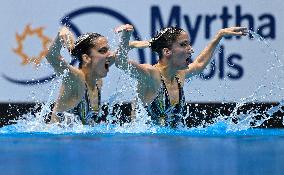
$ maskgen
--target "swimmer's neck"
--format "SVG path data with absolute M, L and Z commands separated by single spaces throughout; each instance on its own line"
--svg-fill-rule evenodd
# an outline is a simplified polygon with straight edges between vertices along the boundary
M 82 70 L 82 71 L 84 74 L 85 81 L 87 85 L 90 90 L 94 90 L 96 88 L 96 84 L 97 82 L 100 78 L 93 73 L 93 74 L 90 72 L 83 69 Z
M 166 63 L 161 60 L 160 59 L 156 65 L 155 65 L 159 70 L 161 74 L 167 81 L 174 82 L 178 71 L 174 66 L 171 66 L 171 64 L 168 64 Z

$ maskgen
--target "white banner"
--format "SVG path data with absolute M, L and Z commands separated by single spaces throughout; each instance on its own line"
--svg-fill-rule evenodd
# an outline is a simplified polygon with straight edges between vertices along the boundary
M 282 30 L 284 26 L 284 13 L 282 9 L 284 1 L 279 0 L 267 1 L 252 0 L 248 1 L 192 0 L 166 1 L 162 0 L 146 1 L 116 0 L 112 1 L 92 0 L 78 1 L 74 0 L 62 1 L 15 0 L 1 2 L 0 55 L 1 64 L 0 89 L 0 102 L 22 102 L 47 101 L 53 89 L 59 89 L 51 81 L 54 71 L 46 62 L 43 55 L 62 24 L 68 24 L 77 35 L 87 32 L 98 32 L 109 38 L 111 47 L 115 48 L 114 42 L 115 38 L 113 29 L 120 24 L 129 23 L 133 24 L 135 28 L 134 39 L 150 39 L 153 34 L 162 27 L 171 25 L 180 27 L 189 32 L 196 57 L 202 50 L 219 29 L 230 26 L 245 26 L 256 32 L 265 38 L 263 42 L 261 38 L 252 40 L 248 37 L 223 39 L 220 45 L 223 51 L 216 53 L 214 61 L 203 73 L 207 80 L 199 77 L 193 78 L 184 88 L 187 101 L 196 102 L 228 102 L 235 101 L 252 96 L 253 100 L 269 102 L 281 100 L 284 96 L 283 89 L 283 67 L 279 67 L 283 58 L 284 49 L 283 45 L 284 37 Z M 134 83 L 122 79 L 122 72 L 113 66 L 104 82 L 102 98 L 106 100 L 111 96 L 117 93 L 121 87 L 128 87 Z M 138 61 L 148 63 L 153 63 L 157 60 L 151 53 L 149 49 L 131 51 L 130 57 Z M 133 101 L 133 95 L 127 95 L 133 91 L 124 92 L 123 101 Z M 62 53 L 70 63 L 72 59 L 64 50 Z M 46 83 L 35 84 L 39 81 Z

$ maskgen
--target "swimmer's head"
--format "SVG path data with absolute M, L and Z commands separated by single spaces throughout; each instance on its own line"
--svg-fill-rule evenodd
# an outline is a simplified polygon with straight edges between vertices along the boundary
M 90 55 L 91 49 L 95 47 L 95 41 L 100 37 L 104 37 L 100 34 L 96 33 L 85 33 L 78 37 L 78 38 L 75 43 L 74 47 L 71 52 L 71 55 L 75 57 L 79 60 L 79 68 L 83 67 L 82 66 L 82 55 L 85 54 Z
M 171 48 L 172 44 L 176 41 L 177 37 L 183 32 L 186 32 L 182 29 L 177 27 L 168 27 L 166 28 L 162 28 L 150 41 L 150 47 L 152 51 L 158 53 L 160 59 L 162 56 L 162 52 L 163 48 Z
M 87 71 L 94 79 L 98 78 L 102 78 L 106 76 L 109 70 L 109 66 L 111 65 L 110 61 L 113 57 L 113 53 L 110 51 L 110 47 L 109 47 L 107 38 L 97 33 L 87 33 L 80 36 L 75 43 L 74 49 L 71 52 L 72 55 L 76 57 L 79 61 L 79 69 L 83 69 Z

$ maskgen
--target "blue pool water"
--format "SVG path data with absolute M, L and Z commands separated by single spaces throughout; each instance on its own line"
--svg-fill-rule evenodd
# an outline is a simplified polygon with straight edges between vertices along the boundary
M 268 93 L 259 95 L 262 99 L 269 98 L 272 90 L 283 89 L 280 82 L 281 78 L 277 76 L 268 87 L 260 83 L 260 85 L 252 95 L 241 99 L 231 116 L 220 116 L 214 125 L 203 128 L 179 128 L 175 130 L 171 129 L 154 127 L 145 124 L 147 120 L 142 113 L 141 121 L 137 120 L 135 125 L 115 126 L 103 125 L 92 127 L 83 125 L 74 120 L 71 125 L 67 122 L 59 126 L 46 125 L 43 116 L 50 112 L 49 106 L 54 102 L 50 98 L 42 111 L 34 116 L 26 115 L 23 120 L 18 120 L 16 124 L 0 128 L 0 175 L 36 175 L 40 174 L 95 175 L 113 174 L 134 175 L 165 175 L 169 174 L 174 175 L 202 174 L 209 175 L 283 175 L 284 171 L 282 167 L 284 160 L 284 129 L 252 129 L 250 124 L 255 116 L 260 114 L 256 111 L 247 111 L 249 115 L 237 113 L 238 109 L 247 102 L 254 102 L 256 92 L 264 91 Z M 282 72 L 274 75 L 283 75 L 283 66 L 276 53 L 265 40 L 254 32 L 250 32 L 258 42 L 264 45 L 280 65 L 265 71 L 273 74 L 272 70 L 281 70 Z M 266 112 L 270 115 L 262 118 L 255 126 L 259 126 L 279 110 L 283 112 L 282 108 L 284 101 L 281 101 L 279 106 L 273 107 Z M 108 103 L 112 104 L 115 98 L 119 99 L 119 93 L 109 97 Z M 224 118 L 239 118 L 238 125 Z
M 73 133 L 53 134 L 40 132 L 26 133 L 4 133 L 0 134 L 0 170 L 1 174 L 91 174 L 139 174 L 143 175 L 150 174 L 233 174 L 270 174 L 284 174 L 282 166 L 284 159 L 284 131 L 279 129 L 251 129 L 244 131 L 231 132 L 200 130 L 195 130 L 183 131 L 162 129 L 154 133 Z

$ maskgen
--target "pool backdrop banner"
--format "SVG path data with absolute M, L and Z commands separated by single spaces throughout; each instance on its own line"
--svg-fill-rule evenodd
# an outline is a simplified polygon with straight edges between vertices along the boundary
M 111 47 L 115 50 L 116 37 L 113 30 L 116 26 L 126 23 L 130 23 L 136 27 L 132 39 L 149 40 L 160 28 L 172 25 L 181 27 L 189 32 L 192 44 L 195 51 L 193 59 L 198 55 L 219 29 L 230 26 L 245 26 L 262 36 L 266 40 L 259 42 L 248 37 L 238 38 L 227 38 L 222 40 L 219 49 L 223 52 L 216 52 L 214 60 L 203 73 L 202 77 L 192 78 L 185 86 L 186 101 L 195 102 L 218 102 L 223 101 L 228 102 L 247 97 L 255 93 L 270 93 L 266 89 L 262 92 L 257 90 L 262 86 L 270 86 L 274 83 L 279 83 L 282 88 L 284 84 L 274 76 L 279 74 L 276 67 L 280 65 L 279 60 L 283 60 L 284 49 L 283 45 L 284 37 L 284 10 L 284 1 L 280 0 L 265 1 L 253 0 L 224 1 L 218 0 L 178 0 L 174 1 L 154 0 L 143 1 L 117 0 L 108 1 L 102 0 L 87 0 L 83 1 L 71 0 L 61 1 L 53 0 L 45 1 L 29 0 L 1 1 L 0 56 L 1 63 L 0 68 L 1 73 L 0 80 L 0 102 L 24 102 L 47 101 L 50 95 L 52 99 L 57 95 L 57 90 L 51 95 L 52 89 L 59 89 L 55 82 L 50 80 L 54 79 L 54 71 L 47 63 L 44 57 L 48 47 L 62 25 L 68 25 L 77 36 L 85 32 L 98 32 L 108 37 Z M 122 72 L 113 66 L 105 79 L 102 96 L 104 101 L 118 91 L 121 87 L 133 84 L 130 80 L 123 80 Z M 131 51 L 129 57 L 142 63 L 156 63 L 156 56 L 152 54 L 149 49 Z M 258 100 L 268 102 L 279 101 L 284 95 L 282 91 L 276 88 L 272 95 Z M 66 51 L 62 51 L 62 55 L 71 62 L 77 64 Z M 126 90 L 124 97 L 124 101 L 132 101 L 133 97 Z

